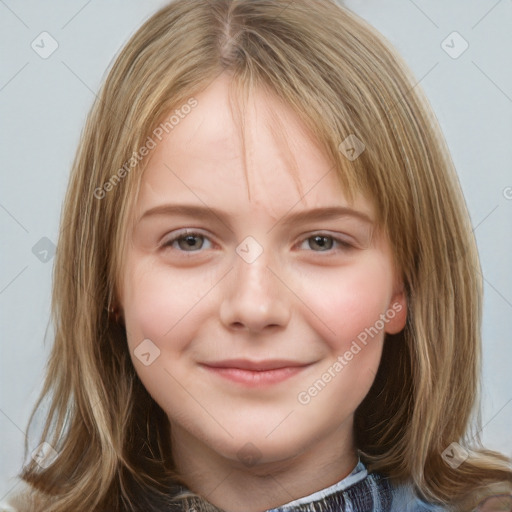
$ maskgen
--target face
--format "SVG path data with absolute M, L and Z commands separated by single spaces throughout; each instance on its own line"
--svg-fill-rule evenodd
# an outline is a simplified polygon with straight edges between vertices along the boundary
M 173 431 L 236 465 L 247 456 L 260 464 L 290 459 L 304 453 L 329 436 L 348 435 L 355 410 L 367 393 L 378 369 L 385 332 L 396 333 L 404 327 L 406 306 L 401 284 L 397 279 L 387 238 L 374 227 L 375 213 L 371 202 L 360 196 L 349 205 L 329 161 L 293 112 L 276 98 L 260 91 L 252 95 L 245 114 L 245 146 L 231 113 L 227 77 L 221 76 L 196 98 L 199 103 L 153 150 L 133 216 L 133 226 L 123 265 L 120 299 L 133 364 L 144 386 L 169 417 Z

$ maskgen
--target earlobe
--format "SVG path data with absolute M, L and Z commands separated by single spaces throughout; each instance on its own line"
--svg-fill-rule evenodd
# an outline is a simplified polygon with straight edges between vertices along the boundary
M 396 334 L 403 330 L 406 324 L 408 307 L 407 306 L 407 300 L 405 291 L 403 285 L 402 285 L 399 291 L 394 294 L 389 304 L 386 316 L 388 320 L 384 331 L 389 334 Z
M 109 320 L 117 324 L 122 323 L 123 323 L 123 314 L 122 309 L 118 303 L 114 301 L 113 305 L 111 302 L 107 308 Z

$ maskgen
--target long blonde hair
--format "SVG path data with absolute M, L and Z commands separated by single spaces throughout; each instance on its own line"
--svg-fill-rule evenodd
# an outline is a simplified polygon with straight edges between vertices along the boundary
M 407 290 L 409 317 L 403 332 L 386 338 L 382 360 L 374 385 L 356 413 L 355 430 L 357 445 L 370 471 L 379 471 L 397 483 L 411 481 L 420 497 L 459 510 L 470 510 L 490 493 L 512 491 L 511 462 L 502 455 L 481 448 L 478 436 L 482 289 L 477 252 L 468 215 L 451 158 L 436 119 L 413 76 L 383 37 L 357 16 L 329 0 L 272 1 L 268 0 L 176 0 L 156 13 L 134 35 L 117 58 L 90 113 L 79 146 L 65 200 L 55 264 L 52 309 L 55 338 L 42 393 L 33 413 L 48 401 L 47 419 L 41 437 L 59 452 L 55 461 L 43 470 L 34 460 L 26 464 L 21 477 L 36 490 L 47 512 L 106 510 L 157 510 L 182 482 L 172 463 L 169 420 L 138 380 L 128 352 L 125 329 L 108 314 L 109 305 L 115 303 L 128 220 L 148 158 L 138 159 L 139 152 L 171 110 L 185 104 L 223 72 L 229 72 L 239 88 L 268 87 L 287 103 L 310 129 L 330 157 L 348 194 L 363 192 L 374 200 L 381 227 L 387 232 Z M 456 470 L 443 461 L 442 454 L 453 441 L 468 449 L 468 457 Z M 355 135 L 367 148 L 356 160 L 347 159 L 338 147 L 348 135 Z

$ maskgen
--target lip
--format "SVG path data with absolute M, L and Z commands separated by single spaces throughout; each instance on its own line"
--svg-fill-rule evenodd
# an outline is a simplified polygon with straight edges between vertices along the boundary
M 311 363 L 304 363 L 292 360 L 278 359 L 272 359 L 257 361 L 253 361 L 245 359 L 230 359 L 228 360 L 223 360 L 214 362 L 202 363 L 203 364 L 215 368 L 233 368 L 245 370 L 258 371 L 276 370 L 276 369 L 300 367 L 309 365 Z
M 208 363 L 201 363 L 202 367 L 219 376 L 237 383 L 250 387 L 264 387 L 282 382 L 298 374 L 313 363 L 305 363 L 287 360 L 275 360 L 254 361 L 238 359 L 233 359 Z

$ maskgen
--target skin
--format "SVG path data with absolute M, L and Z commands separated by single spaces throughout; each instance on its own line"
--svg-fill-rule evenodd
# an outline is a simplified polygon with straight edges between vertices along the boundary
M 406 304 L 402 285 L 395 272 L 388 239 L 374 227 L 373 203 L 359 195 L 349 204 L 323 151 L 292 110 L 271 94 L 258 90 L 250 98 L 245 115 L 245 147 L 233 116 L 228 93 L 229 77 L 223 74 L 196 97 L 198 105 L 154 149 L 142 180 L 141 193 L 132 217 L 133 227 L 123 265 L 120 299 L 133 365 L 147 390 L 167 414 L 171 424 L 173 457 L 191 489 L 225 511 L 260 511 L 283 504 L 336 483 L 350 473 L 358 461 L 352 432 L 354 412 L 372 385 L 381 357 L 384 333 L 397 333 L 405 326 Z M 212 372 L 199 364 L 233 358 L 256 360 L 285 359 L 310 364 L 288 380 L 264 387 L 247 387 Z M 356 337 L 394 306 L 402 308 L 306 405 L 298 400 L 299 393 L 306 391 L 348 350 Z M 345 206 L 367 216 L 369 221 L 360 219 L 356 214 L 283 223 L 286 215 L 332 206 Z M 177 214 L 143 214 L 149 210 L 165 204 L 185 204 L 221 210 L 225 216 L 222 220 L 210 213 L 206 218 Z M 148 367 L 133 353 L 145 338 L 161 351 Z M 254 256 L 258 247 L 264 251 L 250 264 L 236 252 L 238 246 Z M 184 228 L 199 232 L 197 237 L 180 241 Z M 249 235 L 254 239 L 249 246 L 242 243 Z M 329 238 L 313 238 L 320 233 Z

